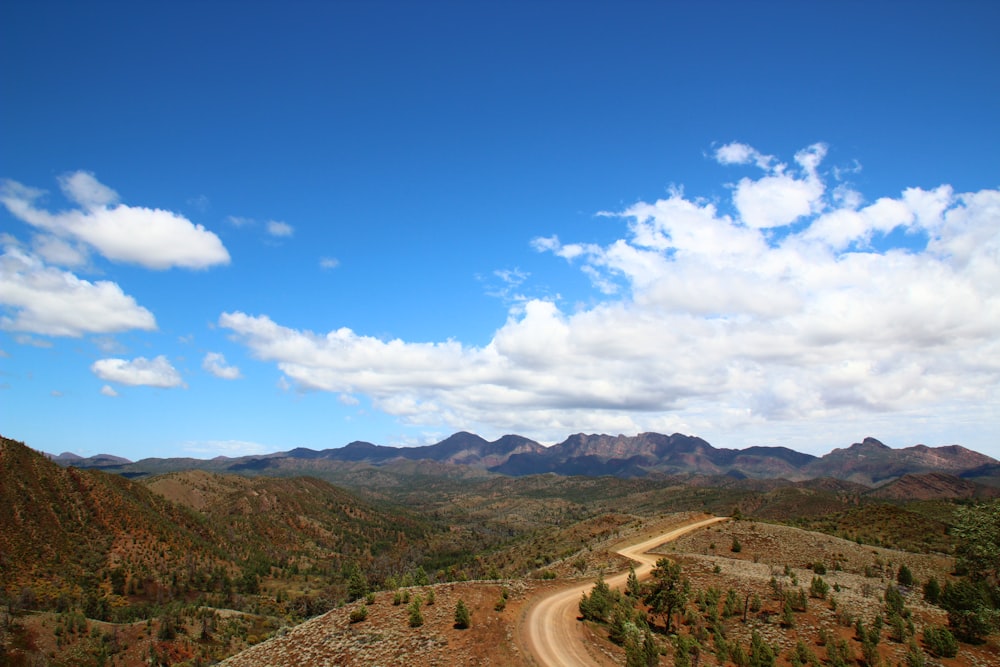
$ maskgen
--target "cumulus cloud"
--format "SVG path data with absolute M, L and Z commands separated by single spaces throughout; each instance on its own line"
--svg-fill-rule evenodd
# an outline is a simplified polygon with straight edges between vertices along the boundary
M 100 391 L 101 394 L 108 397 L 117 397 L 118 395 L 117 391 L 109 385 L 104 385 Z
M 181 376 L 170 363 L 165 356 L 161 355 L 151 359 L 140 357 L 130 360 L 118 358 L 101 359 L 94 362 L 91 367 L 92 372 L 103 380 L 131 386 L 149 386 L 161 388 L 171 388 L 184 385 Z
M 218 378 L 231 380 L 240 378 L 241 374 L 238 367 L 226 364 L 225 356 L 220 353 L 210 352 L 205 355 L 202 364 L 203 369 Z
M 344 327 L 324 334 L 285 327 L 263 314 L 223 313 L 218 324 L 232 331 L 259 359 L 276 363 L 286 381 L 301 389 L 369 396 L 374 407 L 410 423 L 481 429 L 490 433 L 518 431 L 556 439 L 575 431 L 635 432 L 644 430 L 740 433 L 749 440 L 724 444 L 745 445 L 789 433 L 788 424 L 892 423 L 895 433 L 930 414 L 951 415 L 966 422 L 997 426 L 1000 398 L 1000 190 L 956 194 L 947 185 L 933 190 L 912 189 L 868 203 L 860 195 L 846 197 L 827 189 L 821 169 L 826 149 L 819 143 L 796 154 L 794 169 L 749 147 L 731 147 L 716 157 L 721 164 L 751 164 L 764 170 L 757 179 L 745 179 L 732 189 L 732 202 L 712 204 L 674 191 L 664 199 L 633 204 L 609 218 L 623 223 L 622 237 L 605 245 L 566 243 L 554 236 L 536 238 L 534 249 L 565 259 L 589 276 L 602 297 L 592 305 L 567 312 L 554 301 L 531 299 L 516 306 L 486 345 L 377 339 Z M 907 244 L 888 247 L 901 229 L 909 234 Z
M 16 247 L 8 246 L 0 257 L 0 303 L 9 313 L 0 317 L 0 328 L 45 335 L 77 337 L 88 333 L 114 333 L 133 329 L 156 330 L 155 318 L 151 312 L 137 304 L 134 298 L 125 294 L 117 284 L 109 281 L 90 282 L 79 278 L 72 273 L 49 266 L 38 257 Z
M 326 270 L 331 270 L 336 268 L 340 266 L 340 262 L 337 258 L 329 257 L 322 257 L 319 263 L 321 269 Z
M 135 264 L 154 269 L 177 267 L 197 269 L 230 262 L 230 256 L 218 236 L 177 213 L 160 209 L 130 206 L 120 203 L 118 194 L 87 172 L 79 171 L 60 178 L 59 183 L 65 196 L 76 204 L 76 208 L 54 213 L 38 207 L 37 203 L 43 193 L 13 181 L 4 181 L 0 187 L 0 202 L 17 218 L 62 241 L 64 250 L 83 243 L 110 260 Z

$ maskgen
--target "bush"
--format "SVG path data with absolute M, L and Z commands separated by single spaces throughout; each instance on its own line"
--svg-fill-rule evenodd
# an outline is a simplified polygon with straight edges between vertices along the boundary
M 958 646 L 956 639 L 947 628 L 939 627 L 931 627 L 924 630 L 924 645 L 931 654 L 938 657 L 953 657 L 957 654 Z
M 421 613 L 421 599 L 417 595 L 409 606 L 409 623 L 410 627 L 419 627 L 423 625 L 424 619 Z
M 971 643 L 980 643 L 993 629 L 993 620 L 987 593 L 982 587 L 965 580 L 954 583 L 947 583 L 941 595 L 941 606 L 947 611 L 949 623 L 958 638 Z
M 773 667 L 776 663 L 776 657 L 774 649 L 770 646 L 756 630 L 752 630 L 751 645 L 749 660 L 749 667 Z
M 366 605 L 362 604 L 351 611 L 349 617 L 350 623 L 357 623 L 366 620 L 368 615 L 368 609 Z
M 905 657 L 906 661 L 904 666 L 908 667 L 925 667 L 926 663 L 923 652 L 913 639 L 911 640 Z
M 913 574 L 905 564 L 901 564 L 898 571 L 897 578 L 898 584 L 902 586 L 912 586 L 914 582 Z
M 939 583 L 934 577 L 930 577 L 923 587 L 923 594 L 924 598 L 928 603 L 936 605 L 939 603 L 941 594 L 941 588 Z
M 742 551 L 742 545 L 735 535 L 732 540 L 731 549 L 732 553 L 738 553 Z
M 463 600 L 459 599 L 456 605 L 454 618 L 455 620 L 454 627 L 460 629 L 465 629 L 471 626 L 471 614 L 468 608 L 465 604 Z
M 810 596 L 820 599 L 825 599 L 830 589 L 829 585 L 825 582 L 821 576 L 813 576 L 810 588 Z
M 824 563 L 820 561 L 814 563 L 812 567 L 814 574 L 819 575 L 823 575 L 827 574 L 827 569 Z

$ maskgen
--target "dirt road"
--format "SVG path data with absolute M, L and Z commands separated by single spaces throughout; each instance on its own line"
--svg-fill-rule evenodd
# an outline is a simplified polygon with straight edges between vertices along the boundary
M 548 667 L 599 666 L 615 664 L 584 642 L 584 626 L 578 620 L 580 598 L 584 592 L 589 592 L 595 582 L 591 581 L 553 592 L 542 598 L 531 607 L 521 625 L 526 647 L 534 659 L 535 664 Z M 721 521 L 725 521 L 727 517 L 713 517 L 683 525 L 644 541 L 617 549 L 618 553 L 637 562 L 635 569 L 640 580 L 648 576 L 660 556 L 648 554 L 648 551 L 690 532 Z M 624 588 L 628 573 L 624 572 L 605 579 L 611 588 Z

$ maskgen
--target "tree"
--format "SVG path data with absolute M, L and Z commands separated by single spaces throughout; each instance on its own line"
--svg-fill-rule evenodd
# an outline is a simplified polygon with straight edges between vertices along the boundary
M 953 657 L 957 654 L 958 648 L 957 642 L 952 634 L 947 628 L 939 627 L 930 627 L 925 629 L 924 634 L 924 643 L 928 651 L 933 655 L 940 657 Z
M 672 629 L 671 617 L 675 610 L 679 610 L 688 601 L 690 594 L 690 582 L 682 573 L 680 565 L 671 561 L 667 558 L 661 558 L 656 563 L 644 602 L 649 606 L 652 614 L 661 616 L 664 620 L 667 633 Z
M 659 651 L 651 632 L 647 629 L 641 632 L 637 631 L 629 635 L 626 641 L 626 667 L 654 667 L 659 664 Z
M 810 596 L 820 599 L 825 599 L 829 591 L 829 585 L 823 580 L 822 576 L 813 576 L 810 587 Z
M 585 619 L 600 622 L 606 622 L 620 592 L 616 597 L 601 575 L 589 595 L 584 593 L 579 604 L 580 615 Z
M 468 608 L 462 599 L 459 599 L 455 608 L 454 621 L 455 619 L 454 627 L 460 629 L 465 629 L 471 626 L 471 614 Z
M 905 564 L 901 564 L 898 571 L 897 580 L 898 584 L 902 586 L 912 586 L 914 582 L 914 578 L 911 571 Z
M 421 611 L 421 600 L 419 596 L 415 596 L 409 606 L 409 623 L 410 627 L 419 627 L 423 625 L 424 621 Z
M 749 667 L 773 667 L 776 663 L 776 657 L 774 649 L 766 642 L 756 629 L 752 631 L 750 652 L 749 659 Z
M 923 595 L 925 600 L 930 603 L 936 605 L 940 602 L 941 588 L 939 583 L 933 576 L 926 581 L 923 587 Z
M 898 588 L 890 583 L 886 588 L 884 595 L 884 599 L 888 614 L 903 616 L 905 608 L 905 601 L 901 593 Z
M 980 643 L 991 631 L 995 624 L 996 611 L 989 607 L 989 601 L 981 581 L 979 585 L 966 580 L 946 584 L 941 595 L 941 605 L 947 612 L 949 624 L 957 637 L 970 643 Z
M 352 602 L 365 597 L 369 590 L 368 579 L 364 576 L 359 567 L 355 564 L 351 569 L 348 579 L 347 586 L 348 600 Z
M 988 580 L 994 587 L 1000 578 L 1000 499 L 990 503 L 957 508 L 957 523 L 951 532 L 961 540 L 957 547 L 958 565 L 966 570 L 973 581 Z
M 634 598 L 639 598 L 641 595 L 641 588 L 634 567 L 630 565 L 626 586 L 626 594 Z

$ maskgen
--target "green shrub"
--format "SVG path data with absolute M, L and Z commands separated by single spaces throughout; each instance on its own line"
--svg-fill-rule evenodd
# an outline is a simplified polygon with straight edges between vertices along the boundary
M 362 604 L 351 611 L 349 617 L 350 623 L 357 623 L 366 620 L 368 615 L 368 609 L 366 605 Z
M 926 581 L 923 587 L 923 594 L 924 598 L 928 603 L 937 605 L 939 603 L 941 594 L 941 588 L 939 583 L 933 576 Z
M 471 626 L 471 614 L 468 608 L 465 604 L 463 600 L 459 599 L 456 605 L 454 617 L 455 622 L 453 627 L 460 629 L 465 629 Z
M 823 580 L 822 576 L 813 576 L 810 588 L 810 596 L 820 599 L 825 599 L 830 589 L 829 585 Z
M 417 595 L 409 606 L 409 623 L 410 627 L 419 627 L 423 625 L 424 621 L 421 611 L 421 599 Z
M 924 630 L 924 645 L 931 654 L 937 657 L 953 657 L 957 654 L 958 646 L 956 639 L 947 628 L 939 627 L 931 627 Z

